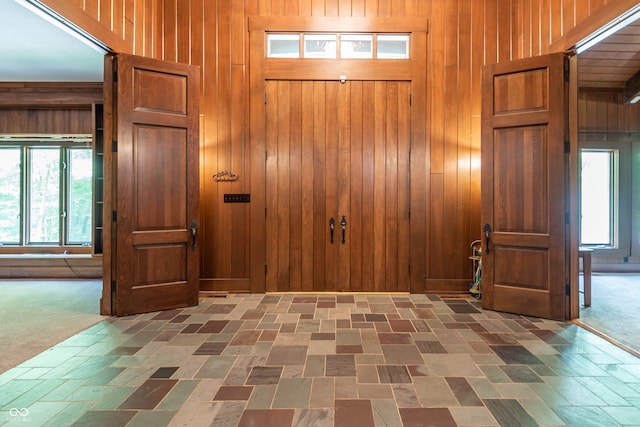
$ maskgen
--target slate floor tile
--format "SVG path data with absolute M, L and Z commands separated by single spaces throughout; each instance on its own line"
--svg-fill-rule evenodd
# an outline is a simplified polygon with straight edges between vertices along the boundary
M 304 365 L 307 353 L 307 346 L 273 346 L 265 365 Z
M 75 427 L 108 426 L 115 427 L 126 426 L 131 419 L 137 414 L 133 411 L 87 411 L 76 421 L 70 426 Z
M 229 400 L 240 401 L 249 399 L 254 388 L 253 386 L 221 386 L 212 400 L 217 401 L 225 401 Z
M 291 427 L 295 413 L 294 409 L 246 409 L 242 415 L 238 424 L 238 427 L 253 427 L 258 426 L 281 427 Z
M 373 415 L 373 409 L 370 400 L 336 400 L 335 403 L 334 427 L 350 427 L 354 426 L 363 427 L 375 427 L 375 423 Z
M 246 385 L 260 385 L 277 384 L 279 381 L 282 373 L 283 367 L 279 366 L 280 367 L 256 367 L 252 368 L 251 372 L 247 380 Z
M 524 346 L 518 345 L 492 345 L 491 348 L 506 364 L 542 364 L 542 361 L 527 350 Z
M 399 410 L 402 421 L 404 427 L 419 427 L 427 425 L 442 427 L 457 427 L 457 424 L 448 408 L 401 408 Z
M 125 400 L 119 407 L 119 409 L 145 409 L 150 410 L 155 408 L 162 399 L 168 394 L 178 381 L 174 379 L 149 379 L 144 383 Z
M 379 377 L 381 383 L 385 384 L 410 383 L 412 382 L 411 376 L 410 376 L 406 366 L 398 365 L 378 365 L 377 369 Z
M 382 350 L 387 364 L 396 365 L 394 364 L 408 365 L 423 364 L 423 360 L 419 353 L 418 348 L 414 345 L 382 345 Z
M 98 425 L 283 426 L 384 426 L 455 425 L 474 426 L 497 425 L 512 426 L 556 425 L 603 426 L 634 425 L 640 417 L 640 360 L 574 324 L 481 310 L 481 302 L 464 297 L 442 298 L 438 295 L 332 294 L 287 294 L 269 295 L 231 294 L 221 298 L 203 298 L 199 306 L 163 312 L 107 319 L 0 376 L 0 408 L 29 407 L 33 425 Z M 9 420 L 0 416 L 0 424 Z

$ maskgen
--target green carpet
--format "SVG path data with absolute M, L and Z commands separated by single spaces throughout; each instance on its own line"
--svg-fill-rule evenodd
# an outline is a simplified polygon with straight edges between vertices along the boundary
M 583 297 L 581 293 L 580 306 L 580 316 L 579 321 L 637 352 L 640 352 L 640 335 L 638 331 L 640 323 L 640 274 L 634 273 L 593 273 L 592 278 L 592 303 L 590 307 L 583 307 Z M 582 276 L 580 276 L 581 290 L 582 288 Z
M 102 288 L 102 280 L 50 280 L 44 281 L 22 280 L 0 280 L 0 341 L 2 345 L 2 356 L 0 360 L 0 373 L 18 365 L 36 355 L 106 318 L 99 315 L 99 304 Z

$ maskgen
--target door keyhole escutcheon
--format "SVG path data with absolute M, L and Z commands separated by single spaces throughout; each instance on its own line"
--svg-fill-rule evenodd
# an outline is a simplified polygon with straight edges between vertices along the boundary
M 330 233 L 330 243 L 333 244 L 334 242 L 334 236 L 335 224 L 336 222 L 334 218 L 332 216 L 329 221 Z

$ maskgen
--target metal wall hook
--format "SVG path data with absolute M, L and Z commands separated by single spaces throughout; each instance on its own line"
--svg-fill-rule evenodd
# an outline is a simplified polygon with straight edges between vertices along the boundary
M 238 175 L 234 173 L 224 170 L 222 171 L 217 173 L 213 175 L 213 177 L 214 181 L 219 182 L 226 182 L 235 181 L 238 179 Z

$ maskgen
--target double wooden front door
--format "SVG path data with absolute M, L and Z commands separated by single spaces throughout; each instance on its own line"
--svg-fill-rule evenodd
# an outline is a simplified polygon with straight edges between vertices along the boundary
M 410 140 L 410 81 L 278 81 L 266 81 L 266 250 L 267 254 L 266 291 L 409 291 L 409 162 Z

